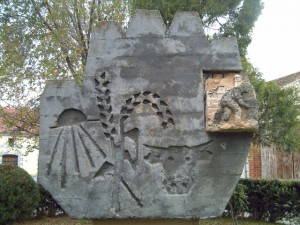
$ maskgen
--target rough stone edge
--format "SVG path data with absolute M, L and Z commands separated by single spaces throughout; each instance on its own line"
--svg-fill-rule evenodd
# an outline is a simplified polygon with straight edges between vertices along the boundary
M 230 53 L 239 54 L 236 56 L 240 57 L 239 52 L 238 44 L 237 41 L 236 37 L 224 37 L 220 38 L 214 38 L 211 42 L 211 48 L 213 52 L 224 53 Z
M 129 38 L 136 38 L 145 36 L 149 37 L 165 37 L 167 29 L 166 25 L 163 20 L 162 16 L 158 10 L 144 10 L 141 9 L 137 10 L 134 16 L 130 19 L 128 27 L 126 33 L 126 37 Z
M 205 70 L 210 71 L 219 71 L 224 72 L 221 67 L 225 64 L 227 64 L 227 71 L 233 71 L 239 73 L 242 71 L 242 67 L 239 50 L 237 39 L 236 37 L 223 37 L 219 38 L 215 38 L 211 41 L 210 46 L 214 62 L 213 65 L 216 65 L 209 68 L 205 68 Z M 214 67 L 217 67 L 217 70 L 214 69 Z
M 250 126 L 242 125 L 239 126 L 234 124 L 230 126 L 229 124 L 223 124 L 216 126 L 213 127 L 206 125 L 206 131 L 209 133 L 254 133 L 258 131 L 258 122 L 256 121 L 249 121 L 247 122 L 251 125 Z
M 90 43 L 92 43 L 99 39 L 102 40 L 103 40 L 122 39 L 122 34 L 118 25 L 113 21 L 102 21 L 98 23 L 97 23 L 95 27 L 93 27 L 93 31 L 91 37 Z
M 190 11 L 177 11 L 173 19 L 169 28 L 169 35 L 170 37 L 183 36 L 187 36 L 185 37 L 192 36 L 201 36 L 206 37 L 202 23 L 199 15 L 198 12 Z M 181 28 L 186 28 L 184 29 Z

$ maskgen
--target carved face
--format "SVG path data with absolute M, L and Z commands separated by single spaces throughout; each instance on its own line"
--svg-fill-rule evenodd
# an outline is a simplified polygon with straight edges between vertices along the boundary
M 208 149 L 211 142 L 209 142 L 196 146 L 190 148 L 188 147 L 178 147 L 160 148 L 147 146 L 147 150 L 145 156 L 144 154 L 144 159 L 151 164 L 161 164 L 164 170 L 165 178 L 163 182 L 167 192 L 170 194 L 187 194 L 194 184 L 194 180 L 197 174 L 198 169 L 197 168 L 198 163 L 209 162 L 212 157 L 212 153 Z

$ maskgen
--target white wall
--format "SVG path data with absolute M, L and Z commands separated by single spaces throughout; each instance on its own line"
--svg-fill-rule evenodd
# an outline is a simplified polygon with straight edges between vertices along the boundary
M 241 175 L 241 178 L 250 178 L 249 168 L 249 164 L 248 157 L 246 163 L 244 166 L 243 171 Z
M 9 145 L 9 139 L 14 137 L 12 135 L 8 134 L 0 134 L 0 165 L 2 162 L 2 156 L 6 154 L 10 154 L 17 155 L 18 157 L 18 166 L 24 169 L 25 170 L 36 180 L 37 176 L 38 162 L 38 150 L 35 150 L 32 152 L 27 153 L 28 148 L 33 145 L 36 144 L 35 140 L 24 135 L 23 136 L 19 136 L 15 138 L 14 145 L 12 146 Z

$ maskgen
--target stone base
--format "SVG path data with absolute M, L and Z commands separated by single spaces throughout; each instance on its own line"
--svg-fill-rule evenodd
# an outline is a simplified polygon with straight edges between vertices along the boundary
M 130 219 L 118 220 L 112 219 L 108 219 L 106 220 L 95 220 L 93 221 L 93 225 L 167 225 L 198 225 L 199 220 L 192 220 L 174 219 L 156 219 L 150 220 L 138 219 Z
M 236 121 L 219 123 L 209 122 L 208 123 L 206 127 L 206 130 L 209 132 L 239 132 L 237 133 L 244 132 L 256 132 L 258 129 L 258 122 L 255 120 L 247 120 L 245 121 Z

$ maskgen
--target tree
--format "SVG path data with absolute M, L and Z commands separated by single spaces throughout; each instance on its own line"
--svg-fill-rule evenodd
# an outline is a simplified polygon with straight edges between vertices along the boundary
M 82 82 L 92 28 L 96 22 L 106 20 L 112 20 L 116 21 L 122 25 L 126 17 L 126 10 L 127 4 L 121 0 L 108 0 L 106 1 L 98 0 L 2 0 L 0 5 L 0 100 L 22 112 L 20 114 L 25 115 L 24 110 L 29 114 L 31 108 L 30 121 L 21 117 L 17 120 L 4 110 L 0 110 L 0 115 L 8 125 L 18 127 L 21 131 L 28 132 L 24 127 L 33 126 L 38 126 L 38 102 L 39 96 L 44 87 L 46 80 L 53 79 L 74 79 L 80 85 Z M 20 119 L 24 125 L 20 126 Z M 38 132 L 33 132 L 34 135 L 38 135 Z
M 278 150 L 290 152 L 300 151 L 300 142 L 299 138 L 300 132 L 300 122 L 299 118 L 300 112 L 300 91 L 296 88 L 282 88 L 274 82 L 267 82 L 261 77 L 261 73 L 248 62 L 244 60 L 244 72 L 249 78 L 256 91 L 259 110 L 259 118 L 258 116 L 259 128 L 254 137 L 254 143 L 258 144 L 267 145 L 275 144 Z
M 155 9 L 160 11 L 164 20 L 167 25 L 169 26 L 177 10 L 178 11 L 197 11 L 199 14 L 203 24 L 204 28 L 206 28 L 208 34 L 217 37 L 224 37 L 233 36 L 237 37 L 239 45 L 241 56 L 245 57 L 247 52 L 247 48 L 251 41 L 251 35 L 254 24 L 261 12 L 263 5 L 261 0 L 185 0 L 181 1 L 167 0 L 131 0 L 130 10 L 131 14 L 137 9 Z
M 162 1 L 158 0 L 132 0 L 131 11 L 132 14 L 137 8 L 156 9 L 160 11 L 166 24 L 169 26 L 177 10 L 190 10 L 199 12 L 203 24 L 209 35 L 213 33 L 212 37 L 222 37 L 233 36 L 237 37 L 243 66 L 243 73 L 248 76 L 256 91 L 259 108 L 259 128 L 254 137 L 254 142 L 264 145 L 276 144 L 279 150 L 283 150 L 292 152 L 299 150 L 300 146 L 299 133 L 299 105 L 294 103 L 300 102 L 299 90 L 291 88 L 282 89 L 277 84 L 263 80 L 260 72 L 254 68 L 247 58 L 247 48 L 251 41 L 251 35 L 254 24 L 261 12 L 263 5 L 261 0 L 234 0 L 230 1 L 212 0 L 190 0 L 180 1 L 166 0 Z
M 237 36 L 244 67 L 244 73 L 248 74 L 257 92 L 260 112 L 259 125 L 259 131 L 255 136 L 255 140 L 264 144 L 269 144 L 272 140 L 282 148 L 296 149 L 298 145 L 295 130 L 297 125 L 296 114 L 300 112 L 297 105 L 289 109 L 297 99 L 297 91 L 290 89 L 281 89 L 274 84 L 265 82 L 260 75 L 246 59 L 247 47 L 251 41 L 251 33 L 255 22 L 260 14 L 263 7 L 262 0 L 187 0 L 183 1 L 165 0 L 90 0 L 2 0 L 0 5 L 0 99 L 17 108 L 18 116 L 8 115 L 4 110 L 0 110 L 0 116 L 8 126 L 14 126 L 20 130 L 37 136 L 38 118 L 38 99 L 47 79 L 75 79 L 79 86 L 82 82 L 87 56 L 92 27 L 99 21 L 106 20 L 114 20 L 124 27 L 129 11 L 132 15 L 137 8 L 152 9 L 159 9 L 166 24 L 169 26 L 177 10 L 191 10 L 199 12 L 200 17 L 209 37 L 216 37 Z M 276 102 L 271 96 L 277 96 Z

